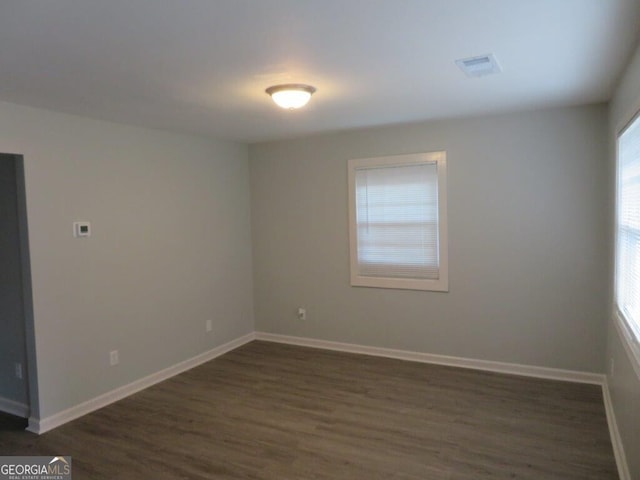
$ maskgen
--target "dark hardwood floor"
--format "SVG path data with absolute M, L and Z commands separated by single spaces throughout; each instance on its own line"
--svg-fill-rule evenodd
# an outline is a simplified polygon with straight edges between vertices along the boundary
M 74 480 L 129 479 L 262 479 L 277 480 L 338 479 L 360 480 L 389 479 L 477 480 L 488 479 L 599 479 L 618 479 L 607 426 L 601 390 L 598 386 L 543 380 L 254 341 L 219 358 L 40 436 L 17 429 L 10 420 L 0 420 L 0 455 L 72 455 Z

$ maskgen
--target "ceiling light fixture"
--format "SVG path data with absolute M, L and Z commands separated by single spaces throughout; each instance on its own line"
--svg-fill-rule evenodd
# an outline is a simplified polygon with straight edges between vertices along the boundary
M 316 88 L 312 86 L 303 84 L 283 84 L 269 87 L 265 90 L 272 98 L 275 103 L 282 108 L 291 110 L 300 108 L 306 105 L 309 101 Z

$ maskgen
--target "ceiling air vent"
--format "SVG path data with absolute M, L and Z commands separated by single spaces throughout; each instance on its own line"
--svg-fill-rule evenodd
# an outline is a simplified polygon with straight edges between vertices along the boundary
M 462 71 L 469 77 L 479 77 L 491 74 L 499 73 L 501 72 L 501 68 L 493 54 L 489 54 L 485 55 L 479 56 L 456 60 L 455 62 Z

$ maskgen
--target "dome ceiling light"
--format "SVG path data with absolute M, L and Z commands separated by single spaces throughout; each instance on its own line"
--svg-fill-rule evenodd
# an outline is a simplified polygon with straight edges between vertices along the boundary
M 291 110 L 300 108 L 306 105 L 309 101 L 316 88 L 312 86 L 303 84 L 283 84 L 269 87 L 265 90 L 272 98 L 275 103 L 282 108 Z

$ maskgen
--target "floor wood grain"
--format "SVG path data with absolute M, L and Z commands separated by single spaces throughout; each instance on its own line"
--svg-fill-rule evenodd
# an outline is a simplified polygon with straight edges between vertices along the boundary
M 255 341 L 214 360 L 43 435 L 39 436 L 18 429 L 23 427 L 0 416 L 0 455 L 72 455 L 74 480 L 139 479 L 373 480 L 378 479 L 432 480 L 542 479 L 618 479 L 600 390 L 598 386 L 551 381 Z

